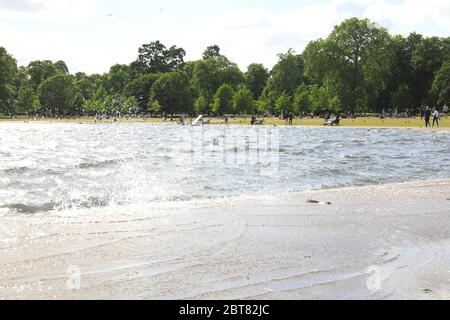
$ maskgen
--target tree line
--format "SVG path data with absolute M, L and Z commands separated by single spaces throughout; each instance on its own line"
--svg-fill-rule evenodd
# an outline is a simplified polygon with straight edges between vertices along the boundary
M 111 67 L 108 73 L 88 75 L 83 73 L 70 74 L 66 62 L 34 61 L 27 66 L 17 66 L 17 62 L 4 48 L 0 46 L 0 113 L 7 115 L 40 115 L 54 117 L 64 116 L 125 115 L 195 114 L 278 115 L 289 112 L 299 114 L 340 112 L 357 113 L 379 113 L 383 110 L 394 110 L 416 114 L 423 105 L 444 105 L 450 101 L 450 38 L 428 37 L 413 33 L 406 37 L 389 34 L 388 30 L 366 19 L 351 18 L 335 27 L 327 38 L 311 41 L 300 55 L 291 49 L 278 56 L 278 63 L 269 71 L 263 64 L 253 63 L 243 73 L 236 64 L 223 55 L 217 45 L 208 47 L 199 61 L 185 61 L 186 50 L 175 46 L 167 47 L 158 41 L 139 47 L 137 59 L 128 65 L 117 64 Z

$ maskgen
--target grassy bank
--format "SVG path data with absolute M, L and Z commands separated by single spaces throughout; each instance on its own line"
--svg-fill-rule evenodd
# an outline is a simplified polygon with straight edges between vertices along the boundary
M 424 121 L 419 118 L 403 119 L 382 119 L 374 117 L 365 117 L 367 118 L 347 119 L 341 119 L 341 127 L 383 127 L 387 128 L 392 127 L 421 128 L 425 126 Z M 47 119 L 29 120 L 29 122 L 64 123 L 92 123 L 94 122 L 93 118 L 84 117 L 82 118 L 58 119 Z M 161 124 L 176 124 L 178 120 L 164 122 L 162 119 L 146 119 L 132 118 L 128 119 L 122 118 L 118 122 L 125 123 L 138 123 Z M 301 119 L 295 119 L 293 124 L 297 126 L 322 126 L 324 122 L 324 119 L 313 118 L 315 119 L 305 118 Z M 238 117 L 240 118 L 229 118 L 229 125 L 249 125 L 251 118 Z M 281 126 L 286 125 L 286 122 L 277 118 L 265 118 L 265 125 L 272 125 Z M 0 122 L 26 122 L 26 117 L 19 117 L 14 120 L 8 117 L 0 117 Z M 450 118 L 440 120 L 440 128 L 450 128 Z M 224 124 L 223 120 L 215 118 L 211 118 L 211 125 L 217 125 Z M 104 120 L 103 123 L 111 123 L 113 120 Z

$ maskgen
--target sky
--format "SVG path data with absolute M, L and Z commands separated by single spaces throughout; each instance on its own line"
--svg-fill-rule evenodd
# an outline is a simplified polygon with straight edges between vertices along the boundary
M 6 48 L 18 61 L 19 65 L 25 65 L 34 60 L 64 60 L 72 73 L 82 71 L 90 74 L 107 72 L 112 64 L 128 64 L 136 59 L 138 48 L 143 44 L 159 40 L 168 47 L 174 45 L 184 48 L 187 53 L 186 60 L 198 60 L 207 46 L 215 44 L 220 46 L 223 54 L 236 63 L 244 70 L 251 63 L 262 63 L 271 68 L 277 61 L 277 54 L 286 52 L 290 47 L 300 53 L 310 41 L 327 36 L 335 25 L 350 17 L 368 18 L 389 29 L 391 33 L 407 35 L 411 32 L 418 32 L 428 36 L 450 36 L 450 0 L 444 0 L 270 0 L 127 0 L 0 0 L 0 45 Z

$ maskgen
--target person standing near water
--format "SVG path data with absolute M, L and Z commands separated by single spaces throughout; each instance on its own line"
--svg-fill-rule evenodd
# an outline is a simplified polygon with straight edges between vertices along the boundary
M 443 111 L 444 117 L 447 117 L 449 109 L 449 107 L 445 104 L 443 108 Z
M 429 107 L 430 106 L 426 106 L 425 110 L 423 114 L 425 121 L 426 128 L 431 127 L 430 121 L 431 115 L 431 111 Z
M 434 109 L 433 116 L 433 125 L 432 125 L 434 129 L 435 123 L 437 126 L 437 128 L 439 128 L 439 124 L 440 116 L 439 111 L 436 109 Z

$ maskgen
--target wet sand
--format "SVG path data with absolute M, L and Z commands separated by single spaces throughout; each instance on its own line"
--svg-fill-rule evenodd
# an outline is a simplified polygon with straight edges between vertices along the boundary
M 450 185 L 450 181 L 432 181 L 306 192 L 274 198 L 236 200 L 211 204 L 193 203 L 173 208 L 148 209 L 147 214 L 137 214 L 142 208 L 117 208 L 114 214 L 103 215 L 100 207 L 97 215 L 85 215 L 81 212 L 65 214 L 6 216 L 0 218 L 0 298 L 5 299 L 450 299 Z M 67 277 L 81 270 L 80 289 L 73 291 L 74 278 Z M 323 203 L 308 203 L 308 200 L 316 200 Z

